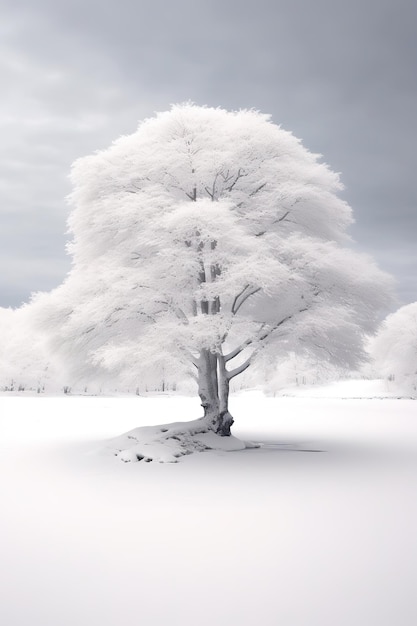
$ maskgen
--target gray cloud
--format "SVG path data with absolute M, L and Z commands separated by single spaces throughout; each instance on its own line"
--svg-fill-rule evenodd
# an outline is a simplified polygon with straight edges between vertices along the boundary
M 0 147 L 0 305 L 17 305 L 37 289 L 49 289 L 61 281 L 70 264 L 63 251 L 69 167 L 74 158 L 106 146 L 120 134 L 133 131 L 138 120 L 173 103 L 190 99 L 198 103 L 232 108 L 253 107 L 272 114 L 274 121 L 295 132 L 311 150 L 322 153 L 326 162 L 341 173 L 346 186 L 345 196 L 355 209 L 356 223 L 352 231 L 359 249 L 372 253 L 382 266 L 398 278 L 401 302 L 417 300 L 417 254 L 416 250 L 417 216 L 414 176 L 417 90 L 415 78 L 416 43 L 414 33 L 417 11 L 414 0 L 349 0 L 292 0 L 245 2 L 235 0 L 117 1 L 62 2 L 49 0 L 16 3 L 6 0 L 1 18 L 0 76 L 4 95 L 0 103 L 0 125 L 2 140 Z

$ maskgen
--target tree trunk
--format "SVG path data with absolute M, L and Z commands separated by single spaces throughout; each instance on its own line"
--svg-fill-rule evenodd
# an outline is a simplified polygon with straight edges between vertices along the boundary
M 224 359 L 222 355 L 213 353 L 206 349 L 202 349 L 198 362 L 198 376 L 199 394 L 204 412 L 204 417 L 211 429 L 221 436 L 230 436 L 230 429 L 233 423 L 233 419 L 228 409 L 229 385 Z
M 220 418 L 219 428 L 217 432 L 223 436 L 230 436 L 231 432 L 230 430 L 234 420 L 228 409 L 229 391 L 230 386 L 226 368 L 225 360 L 223 354 L 217 354 L 218 372 L 219 402 L 220 414 Z

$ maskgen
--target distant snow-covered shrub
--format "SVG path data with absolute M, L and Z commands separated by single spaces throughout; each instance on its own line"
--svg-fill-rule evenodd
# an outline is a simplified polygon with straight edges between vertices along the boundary
M 387 317 L 381 325 L 376 336 L 370 342 L 370 353 L 373 359 L 376 372 L 388 380 L 397 388 L 417 397 L 417 302 L 402 307 L 397 311 Z

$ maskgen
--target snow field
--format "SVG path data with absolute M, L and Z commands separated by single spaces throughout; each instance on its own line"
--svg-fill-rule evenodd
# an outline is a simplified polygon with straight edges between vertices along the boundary
M 248 392 L 232 397 L 231 408 L 236 420 L 234 435 L 265 443 L 264 448 L 230 453 L 210 452 L 184 457 L 179 464 L 123 463 L 101 454 L 102 441 L 141 425 L 191 419 L 199 415 L 198 401 L 190 398 L 12 397 L 0 396 L 1 583 L 0 623 L 10 626 L 111 626 L 126 623 L 156 625 L 379 626 L 416 626 L 417 543 L 415 537 L 417 517 L 417 404 L 411 400 L 292 397 L 267 398 L 258 392 Z

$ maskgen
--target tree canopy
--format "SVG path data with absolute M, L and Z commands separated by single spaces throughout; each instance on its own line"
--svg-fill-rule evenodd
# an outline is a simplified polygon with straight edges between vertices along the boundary
M 69 221 L 73 267 L 65 283 L 49 296 L 44 326 L 53 327 L 55 344 L 80 377 L 108 372 L 134 384 L 160 377 L 162 372 L 171 377 L 195 377 L 205 411 L 217 431 L 227 435 L 232 421 L 227 405 L 229 382 L 258 361 L 271 367 L 288 353 L 321 358 L 339 367 L 354 368 L 364 356 L 363 339 L 374 328 L 380 310 L 387 302 L 390 281 L 369 258 L 352 251 L 347 231 L 352 222 L 352 210 L 340 196 L 342 187 L 339 176 L 288 132 L 271 122 L 270 117 L 252 110 L 230 112 L 220 108 L 202 107 L 187 103 L 143 121 L 134 134 L 121 137 L 107 149 L 75 161 L 71 176 L 74 187 L 70 200 L 73 209 Z

